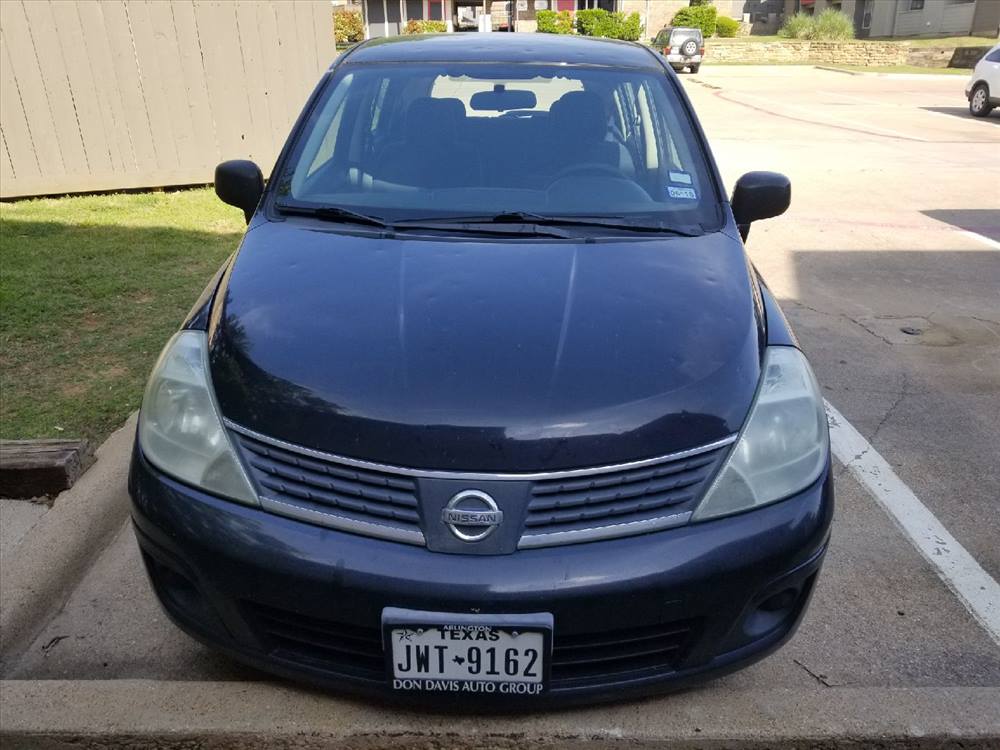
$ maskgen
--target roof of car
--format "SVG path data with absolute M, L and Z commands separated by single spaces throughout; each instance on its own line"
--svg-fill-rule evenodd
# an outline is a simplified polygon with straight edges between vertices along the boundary
M 691 27 L 669 26 L 665 26 L 658 32 L 657 36 L 666 32 L 673 33 L 671 32 L 678 31 L 689 32 L 697 34 L 702 34 L 701 28 Z
M 656 59 L 644 46 L 621 41 L 539 33 L 499 33 L 460 33 L 425 35 L 409 35 L 379 38 L 360 44 L 348 53 L 344 61 L 354 63 L 397 62 L 483 62 L 579 64 L 624 67 L 659 67 Z

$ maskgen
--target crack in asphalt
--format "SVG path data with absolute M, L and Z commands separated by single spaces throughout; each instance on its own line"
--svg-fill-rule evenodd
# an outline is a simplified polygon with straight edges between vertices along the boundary
M 836 685 L 830 682 L 825 674 L 815 672 L 801 661 L 797 659 L 793 659 L 793 662 L 801 668 L 817 681 L 820 684 L 826 687 L 836 687 Z
M 810 306 L 795 300 L 790 300 L 796 307 L 805 309 L 823 316 L 843 319 L 853 324 L 872 336 L 878 339 L 887 345 L 893 346 L 892 342 L 883 336 L 873 331 L 858 320 L 844 313 L 838 313 L 821 310 Z

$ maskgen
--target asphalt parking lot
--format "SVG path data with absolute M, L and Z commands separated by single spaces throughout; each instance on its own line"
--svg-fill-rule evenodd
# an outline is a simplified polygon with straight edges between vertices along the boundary
M 204 746 L 230 746 L 257 732 L 295 747 L 336 741 L 353 747 L 386 746 L 416 738 L 430 746 L 490 746 L 610 744 L 629 738 L 652 746 L 664 741 L 772 746 L 787 741 L 822 747 L 869 739 L 930 748 L 948 739 L 985 747 L 1000 736 L 1000 631 L 989 632 L 1000 616 L 993 592 L 1000 569 L 1000 111 L 981 121 L 965 115 L 964 78 L 949 76 L 858 76 L 806 67 L 707 67 L 683 78 L 730 188 L 744 171 L 763 169 L 785 172 L 793 183 L 793 202 L 788 215 L 754 226 L 748 246 L 753 261 L 782 303 L 836 412 L 871 445 L 838 461 L 837 510 L 831 549 L 805 623 L 787 647 L 752 668 L 685 693 L 643 702 L 524 718 L 449 718 L 395 711 L 299 688 L 227 661 L 179 633 L 161 614 L 146 583 L 126 520 L 45 624 L 3 668 L 3 727 L 23 741 L 42 727 L 67 739 L 110 737 L 123 744 L 146 733 L 164 743 L 205 738 Z M 872 494 L 911 495 L 949 533 L 936 549 L 907 535 L 907 516 L 892 518 Z M 933 556 L 952 561 L 960 546 L 982 575 L 965 565 L 936 567 Z M 885 472 L 880 456 L 900 480 L 879 486 L 872 473 Z M 101 458 L 123 464 L 129 441 Z M 125 495 L 121 484 L 103 490 Z

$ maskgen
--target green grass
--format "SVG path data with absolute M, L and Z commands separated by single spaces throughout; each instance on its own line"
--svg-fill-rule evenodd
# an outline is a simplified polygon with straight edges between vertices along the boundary
M 221 203 L 210 188 L 168 193 L 124 194 L 31 200 L 0 204 L 0 434 L 3 438 L 84 437 L 100 441 L 138 407 L 145 379 L 163 344 L 180 323 L 214 272 L 237 245 L 245 224 L 239 211 Z
M 968 77 L 972 73 L 971 69 L 949 68 L 933 68 L 907 65 L 885 66 L 871 66 L 823 65 L 819 67 L 855 72 L 871 73 L 942 74 Z
M 777 35 L 750 35 L 748 36 L 741 36 L 725 39 L 726 43 L 731 42 L 764 42 L 785 41 L 785 39 Z M 717 37 L 714 37 L 706 40 L 706 46 L 715 41 L 719 41 Z
M 900 42 L 905 41 L 910 43 L 911 47 L 948 47 L 952 46 L 956 47 L 973 46 L 992 46 L 997 43 L 997 39 L 989 37 L 967 36 L 961 36 L 959 37 L 901 37 L 889 39 L 880 39 L 871 41 L 895 41 Z
M 923 37 L 915 38 L 901 37 L 895 38 L 861 39 L 854 41 L 910 42 L 911 47 L 968 46 L 991 46 L 997 43 L 997 39 L 988 37 L 963 36 L 959 37 L 937 37 L 931 38 Z M 737 37 L 726 41 L 741 42 L 764 42 L 789 41 L 784 38 L 776 35 L 753 35 L 742 37 Z M 706 46 L 710 46 L 718 38 L 711 38 L 706 41 Z

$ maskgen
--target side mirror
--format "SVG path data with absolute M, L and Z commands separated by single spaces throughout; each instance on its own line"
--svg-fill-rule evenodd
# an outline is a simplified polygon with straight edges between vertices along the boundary
M 778 216 L 785 212 L 790 205 L 791 193 L 790 180 L 785 176 L 775 172 L 757 171 L 744 174 L 737 182 L 732 197 L 731 206 L 743 240 L 747 239 L 750 224 L 754 221 Z
M 215 170 L 215 190 L 218 197 L 224 202 L 243 210 L 248 224 L 257 206 L 264 191 L 264 182 L 261 170 L 254 162 L 247 160 L 231 160 L 220 163 Z

